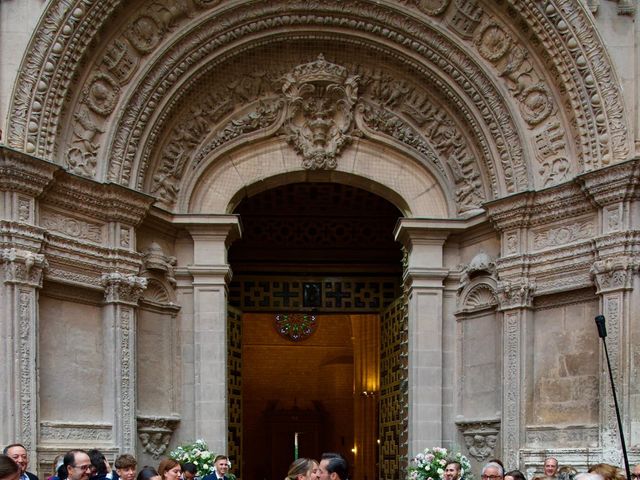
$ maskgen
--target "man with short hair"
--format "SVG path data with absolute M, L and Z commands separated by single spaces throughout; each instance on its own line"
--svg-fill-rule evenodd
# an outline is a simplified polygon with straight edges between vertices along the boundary
M 634 466 L 631 472 L 631 480 L 640 480 L 640 464 L 638 464 Z
M 67 473 L 67 480 L 90 480 L 92 465 L 89 455 L 83 450 L 71 450 L 65 454 L 63 461 L 63 466 Z
M 544 474 L 547 479 L 557 478 L 558 466 L 558 460 L 553 457 L 547 457 L 544 462 Z
M 227 478 L 226 475 L 229 469 L 229 460 L 227 456 L 223 455 L 217 455 L 214 459 L 214 472 L 203 477 L 202 480 L 228 480 L 228 476 Z
M 38 477 L 34 474 L 27 471 L 28 466 L 29 462 L 27 451 L 23 444 L 15 443 L 9 445 L 4 448 L 2 453 L 8 456 L 16 462 L 20 468 L 20 480 L 38 480 Z
M 136 469 L 137 463 L 136 458 L 129 454 L 124 454 L 116 458 L 115 464 L 115 468 L 118 475 L 122 480 L 134 480 L 136 473 Z
M 348 465 L 345 459 L 341 455 L 334 453 L 326 453 L 322 455 L 318 471 L 319 475 L 317 480 L 348 480 Z
M 443 475 L 444 480 L 459 480 L 462 468 L 460 463 L 456 461 L 449 461 L 445 466 L 444 473 L 444 477 Z
M 489 462 L 482 467 L 481 478 L 483 480 L 503 480 L 504 476 L 504 472 L 502 467 L 498 463 L 494 462 Z

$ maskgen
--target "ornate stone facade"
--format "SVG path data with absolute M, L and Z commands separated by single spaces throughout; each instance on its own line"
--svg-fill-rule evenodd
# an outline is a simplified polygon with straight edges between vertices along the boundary
M 181 1 L 159 0 L 24 0 L 4 11 L 20 33 L 2 26 L 0 50 L 0 81 L 0 336 L 3 340 L 0 377 L 8 386 L 0 402 L 0 441 L 21 441 L 41 465 L 63 448 L 97 446 L 109 452 L 133 451 L 150 463 L 179 443 L 203 436 L 214 450 L 242 458 L 241 333 L 234 327 L 243 312 L 228 313 L 229 305 L 254 311 L 305 308 L 305 288 L 315 288 L 319 312 L 376 313 L 383 317 L 383 365 L 399 365 L 402 375 L 383 369 L 381 406 L 392 410 L 381 413 L 381 478 L 400 478 L 413 451 L 437 445 L 465 445 L 476 469 L 491 455 L 533 475 L 546 454 L 581 466 L 599 459 L 619 463 L 617 424 L 592 316 L 606 315 L 612 364 L 623 407 L 623 425 L 633 460 L 640 460 L 639 356 L 632 347 L 640 342 L 640 325 L 631 307 L 640 302 L 640 173 L 636 91 L 639 79 L 625 59 L 637 56 L 633 22 L 635 3 L 573 0 L 331 0 Z M 396 207 L 400 218 L 391 236 L 405 248 L 404 273 L 373 272 L 364 265 L 282 268 L 274 262 L 241 272 L 233 284 L 228 249 L 242 234 L 243 219 L 233 214 L 245 198 L 291 184 L 326 182 L 366 190 Z M 62 373 L 102 385 L 100 396 L 71 398 L 57 392 L 54 379 Z M 295 247 L 319 240 L 311 218 Z M 160 389 L 150 376 L 176 390 Z M 270 228 L 258 222 L 248 231 Z

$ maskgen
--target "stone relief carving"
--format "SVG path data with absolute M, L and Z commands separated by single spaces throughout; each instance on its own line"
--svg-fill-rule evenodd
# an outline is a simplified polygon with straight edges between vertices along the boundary
M 470 421 L 459 420 L 455 422 L 463 437 L 468 453 L 480 463 L 484 462 L 487 458 L 491 458 L 497 455 L 496 447 L 498 436 L 500 429 L 500 421 L 494 419 L 490 420 Z
M 120 437 L 119 439 L 127 450 L 133 450 L 134 446 L 134 414 L 133 410 L 135 391 L 134 392 L 135 378 L 135 367 L 131 352 L 135 348 L 133 344 L 133 311 L 131 307 L 122 307 L 119 314 L 119 341 L 120 345 L 119 354 L 120 359 L 119 384 L 119 405 L 121 425 Z M 134 277 L 136 286 L 143 283 L 146 288 L 146 280 L 138 277 Z M 136 291 L 141 290 L 134 286 L 136 301 L 140 294 Z M 131 288 L 127 288 L 125 295 L 130 296 Z
M 175 268 L 177 265 L 177 258 L 173 256 L 167 256 L 159 244 L 154 241 L 147 249 L 143 251 L 143 266 L 141 271 L 141 275 L 148 271 L 153 272 L 159 272 L 164 274 L 167 280 L 174 288 L 176 287 Z
M 532 306 L 533 298 L 536 288 L 535 281 L 524 278 L 522 278 L 516 281 L 499 281 L 497 287 L 497 292 L 501 311 L 502 310 L 516 308 L 526 308 Z
M 132 275 L 128 275 L 117 272 L 103 274 L 100 281 L 105 288 L 105 301 L 108 303 L 117 302 L 121 302 L 133 304 L 137 304 L 139 299 L 147 285 L 147 279 Z
M 0 249 L 0 266 L 2 266 L 4 271 L 4 282 L 19 284 L 39 288 L 42 286 L 43 270 L 47 268 L 48 262 L 43 254 L 36 254 L 26 250 L 13 248 L 9 249 Z
M 453 79 L 464 89 L 468 95 L 484 103 L 482 107 L 478 106 L 495 137 L 502 138 L 494 144 L 500 152 L 500 161 L 506 176 L 505 180 L 509 191 L 515 191 L 520 188 L 526 188 L 527 182 L 526 168 L 521 146 L 515 126 L 498 93 L 490 84 L 483 85 L 480 90 L 476 90 L 476 86 L 462 80 L 466 78 L 483 79 L 482 73 L 468 71 L 472 64 L 467 63 L 452 68 Z M 140 124 L 141 118 L 152 116 L 153 109 L 148 105 L 155 105 L 162 99 L 158 89 L 149 96 L 140 99 L 137 106 L 131 110 L 135 115 L 122 120 L 113 144 L 113 150 L 110 158 L 115 159 L 109 174 L 112 179 L 114 175 L 121 181 L 126 181 L 131 171 L 131 164 L 136 152 L 130 148 L 138 143 L 140 128 L 132 128 Z M 174 75 L 168 75 L 167 66 L 153 70 L 149 77 L 149 83 L 163 78 L 163 85 L 156 86 L 164 92 L 170 87 L 166 79 L 180 77 L 190 62 L 197 62 L 197 58 L 190 58 L 189 62 L 183 62 L 173 70 Z M 427 56 L 429 61 L 449 63 L 451 59 L 449 55 L 443 56 L 438 50 L 445 45 L 430 42 L 428 47 L 417 44 L 413 45 L 419 54 Z M 450 88 L 448 83 L 434 77 L 430 80 L 440 89 L 447 94 L 461 112 L 468 112 L 467 108 Z M 246 30 L 256 31 L 265 28 L 265 23 L 259 21 L 243 27 L 233 34 L 225 34 L 216 39 L 216 46 L 240 35 Z M 385 19 L 400 28 L 405 28 L 407 18 L 387 15 Z M 309 21 L 309 16 L 300 17 L 292 14 L 287 20 L 291 25 Z M 480 143 L 487 158 L 492 157 L 480 131 L 476 141 Z M 140 172 L 145 172 L 148 159 L 148 153 L 144 153 Z M 204 55 L 212 46 L 206 44 L 197 53 Z M 324 23 L 333 21 L 338 25 L 341 19 L 323 18 Z M 491 162 L 487 162 L 487 169 L 493 181 L 492 166 Z M 156 129 L 152 134 L 152 138 L 156 138 L 162 133 Z M 160 168 L 166 172 L 171 170 L 170 165 L 164 165 Z M 401 84 L 394 90 L 401 93 L 403 88 Z M 390 39 L 397 41 L 398 36 L 389 34 Z M 144 185 L 144 177 L 139 177 L 139 185 Z M 212 32 L 220 26 L 212 25 Z M 248 20 L 243 16 L 243 25 Z M 170 184 L 169 191 L 175 187 Z M 249 15 L 253 12 L 244 12 Z
M 639 269 L 638 261 L 632 257 L 624 256 L 616 256 L 618 257 L 604 259 L 594 262 L 590 272 L 600 293 L 625 289 L 630 289 L 633 275 Z
M 556 246 L 565 245 L 580 240 L 592 239 L 595 231 L 595 224 L 590 220 L 575 223 L 552 228 L 545 230 L 533 232 L 533 251 Z
M 282 92 L 287 100 L 288 110 L 283 130 L 287 140 L 303 158 L 303 168 L 308 169 L 335 169 L 337 165 L 337 157 L 346 145 L 351 142 L 357 132 L 354 128 L 353 114 L 354 106 L 358 98 L 358 76 L 348 75 L 346 68 L 326 61 L 321 53 L 315 61 L 297 66 L 285 76 Z
M 75 219 L 50 210 L 42 210 L 41 215 L 41 226 L 49 230 L 61 233 L 77 239 L 87 240 L 98 244 L 102 243 L 102 227 L 98 224 Z
M 106 424 L 99 424 L 89 423 L 85 424 L 75 423 L 67 423 L 41 422 L 40 427 L 40 435 L 43 440 L 76 440 L 99 441 L 111 441 L 113 437 L 112 432 L 112 425 Z
M 460 285 L 458 290 L 459 292 L 469 284 L 472 278 L 478 274 L 483 273 L 490 276 L 495 275 L 496 269 L 495 261 L 485 252 L 480 252 L 475 255 L 469 263 L 463 267 L 460 279 Z
M 358 121 L 369 135 L 385 134 L 418 151 L 439 169 L 445 177 L 452 178 L 454 185 L 460 213 L 477 210 L 486 198 L 479 171 L 478 160 L 458 127 L 446 112 L 429 102 L 427 94 L 405 80 L 399 80 L 383 71 L 358 65 L 343 67 L 335 66 L 346 70 L 343 74 L 360 79 L 358 91 L 361 96 L 357 114 L 364 122 Z M 291 100 L 284 94 L 278 95 L 277 82 L 262 71 L 249 75 L 240 75 L 241 79 L 232 81 L 203 101 L 205 108 L 195 106 L 189 109 L 188 115 L 174 127 L 162 151 L 160 167 L 154 175 L 151 191 L 165 205 L 172 206 L 180 189 L 180 182 L 191 156 L 195 158 L 194 167 L 217 148 L 245 134 L 269 128 L 274 131 L 283 120 L 284 105 Z M 213 125 L 224 114 L 249 101 L 249 113 L 235 114 L 219 128 Z M 340 130 L 334 128 L 337 137 L 325 145 L 328 156 L 335 160 L 340 137 Z M 211 130 L 215 132 L 201 149 L 198 145 L 198 141 Z M 283 129 L 291 139 L 290 111 Z M 317 168 L 311 161 L 302 154 L 305 166 Z M 386 108 L 393 108 L 410 119 L 406 119 Z M 309 68 L 317 60 L 293 69 Z M 300 126 L 307 120 L 299 113 Z M 292 89 L 285 79 L 284 89 Z M 419 130 L 412 126 L 413 121 L 419 125 Z M 359 133 L 354 126 L 352 135 Z M 282 75 L 286 80 L 291 72 Z M 329 63 L 323 60 L 320 65 Z
M 31 221 L 31 214 L 32 210 L 31 205 L 32 201 L 28 198 L 22 197 L 18 197 L 18 203 L 17 207 L 18 213 L 18 221 L 27 223 Z
M 137 422 L 138 436 L 142 444 L 144 451 L 148 453 L 155 459 L 160 458 L 166 451 L 170 442 L 172 435 L 180 421 L 180 416 L 174 416 L 165 417 L 159 416 L 147 416 L 137 415 Z
M 599 436 L 598 427 L 527 427 L 525 433 L 525 441 L 528 446 L 535 448 L 546 448 L 557 445 L 569 446 L 590 447 L 597 447 L 599 440 Z

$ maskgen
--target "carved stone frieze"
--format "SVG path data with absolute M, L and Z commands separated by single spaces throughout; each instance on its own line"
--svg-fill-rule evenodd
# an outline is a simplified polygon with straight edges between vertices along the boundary
M 44 442 L 51 443 L 58 441 L 90 441 L 109 442 L 113 440 L 112 428 L 112 424 L 94 423 L 89 423 L 63 422 L 65 423 L 44 421 L 40 425 L 40 437 Z
M 10 249 L 4 249 L 0 250 L 0 265 L 4 273 L 4 281 L 7 283 L 19 284 L 38 288 L 42 287 L 43 271 L 49 266 L 43 254 L 37 254 L 29 251 L 12 248 Z
M 102 243 L 102 226 L 98 224 L 77 219 L 71 217 L 51 210 L 43 210 L 41 211 L 40 222 L 41 226 L 51 231 L 55 231 L 74 238 L 85 240 L 97 243 Z
M 601 260 L 594 262 L 591 271 L 598 290 L 598 294 L 607 292 L 631 289 L 633 275 L 637 272 L 639 267 L 638 260 L 628 256 L 620 256 Z
M 532 232 L 533 238 L 533 251 L 543 250 L 542 249 L 564 245 L 580 240 L 591 239 L 595 233 L 596 227 L 591 219 L 583 221 L 551 228 L 543 230 L 539 230 Z
M 137 415 L 137 426 L 138 436 L 142 444 L 144 451 L 150 454 L 154 459 L 158 459 L 166 452 L 173 433 L 180 422 L 180 417 L 176 415 L 172 416 L 149 416 Z
M 535 281 L 524 278 L 512 281 L 499 281 L 497 287 L 497 292 L 500 308 L 502 310 L 518 308 L 531 308 L 534 294 L 536 289 Z
M 115 272 L 111 273 L 106 273 L 102 275 L 102 284 L 105 288 L 105 301 L 108 303 L 124 303 L 136 305 L 147 285 L 147 279 L 145 278 Z
M 462 420 L 457 420 L 456 425 L 463 436 L 466 448 L 469 455 L 481 463 L 487 459 L 497 456 L 498 452 L 496 449 L 501 422 L 497 419 L 489 420 L 474 420 L 470 421 Z
M 570 447 L 574 446 L 579 447 L 597 447 L 599 440 L 599 432 L 597 426 L 570 426 L 566 427 L 548 426 L 542 426 L 538 427 L 528 426 L 525 431 L 525 442 L 529 448 L 546 448 L 555 446 Z

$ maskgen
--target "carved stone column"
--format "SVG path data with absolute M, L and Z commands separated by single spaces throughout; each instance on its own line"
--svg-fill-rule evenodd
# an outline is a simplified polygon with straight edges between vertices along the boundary
M 107 381 L 113 388 L 113 394 L 106 399 L 106 411 L 112 411 L 107 407 L 112 407 L 114 412 L 114 443 L 119 446 L 121 452 L 134 452 L 136 445 L 136 407 L 135 403 L 136 387 L 136 358 L 135 353 L 136 311 L 138 302 L 147 284 L 147 279 L 140 277 L 115 272 L 102 275 L 102 283 L 105 289 L 105 306 L 103 310 L 103 318 L 105 346 L 112 345 L 111 349 L 105 347 L 105 364 L 113 367 L 104 369 L 108 376 Z
M 37 359 L 38 335 L 38 292 L 42 285 L 43 271 L 48 264 L 41 253 L 44 239 L 44 230 L 36 226 L 39 196 L 52 181 L 54 174 L 60 167 L 0 146 L 0 362 L 0 379 L 4 387 L 0 391 L 0 443 L 4 445 L 15 442 L 24 444 L 35 465 L 36 459 L 38 414 Z
M 442 337 L 444 280 L 448 274 L 448 270 L 443 267 L 443 245 L 449 234 L 448 230 L 435 228 L 430 220 L 403 219 L 396 228 L 395 238 L 404 245 L 408 253 L 408 265 L 403 279 L 408 290 L 408 360 L 409 370 L 408 374 L 409 394 L 408 443 L 409 455 L 430 446 L 442 444 L 442 358 L 443 354 Z
M 0 338 L 2 343 L 0 363 L 0 376 L 4 385 L 0 411 L 2 438 L 3 444 L 19 441 L 23 443 L 30 455 L 35 458 L 38 418 L 37 365 L 36 361 L 38 321 L 38 291 L 42 286 L 43 270 L 47 265 L 44 255 L 16 249 L 1 249 L 0 254 L 0 271 L 4 282 L 0 288 Z
M 524 407 L 523 392 L 526 387 L 524 383 L 526 368 L 526 357 L 527 349 L 525 342 L 532 318 L 531 310 L 535 283 L 523 278 L 518 280 L 498 282 L 498 288 L 499 310 L 503 311 L 503 375 L 502 458 L 505 464 L 514 467 L 519 465 L 519 450 L 523 441 L 526 412 Z
M 638 186 L 640 182 L 640 162 L 627 162 L 604 170 L 587 174 L 580 178 L 582 189 L 598 209 L 599 217 L 598 234 L 593 242 L 596 259 L 591 268 L 591 274 L 600 298 L 600 311 L 606 318 L 607 336 L 606 340 L 618 399 L 627 446 L 632 446 L 632 423 L 637 414 L 634 410 L 633 390 L 637 382 L 633 379 L 636 357 L 633 350 L 637 343 L 638 318 L 635 307 L 640 299 L 638 270 L 640 265 L 640 256 L 638 252 L 638 233 L 640 229 L 640 219 L 637 214 L 640 197 Z M 601 348 L 600 373 L 600 438 L 603 462 L 622 465 L 621 450 L 616 413 L 603 348 Z
M 606 340 L 610 359 L 612 372 L 618 395 L 624 409 L 625 405 L 624 396 L 624 369 L 622 363 L 622 359 L 625 353 L 623 338 L 625 325 L 628 325 L 630 312 L 627 291 L 631 289 L 634 274 L 639 266 L 629 257 L 618 257 L 620 258 L 596 261 L 591 269 L 597 288 L 597 292 L 601 299 L 601 311 L 606 319 L 607 336 Z M 621 464 L 619 433 L 614 402 L 603 349 L 602 348 L 600 384 L 600 408 L 601 442 L 603 453 L 603 461 L 613 464 Z
M 185 226 L 193 241 L 193 263 L 186 268 L 192 277 L 193 295 L 193 344 L 194 366 L 193 392 L 194 404 L 194 438 L 203 438 L 213 452 L 227 452 L 227 428 L 228 422 L 227 397 L 227 286 L 231 276 L 231 270 L 227 262 L 227 248 L 240 234 L 240 225 L 238 216 L 206 216 L 186 215 L 177 217 L 174 223 Z

